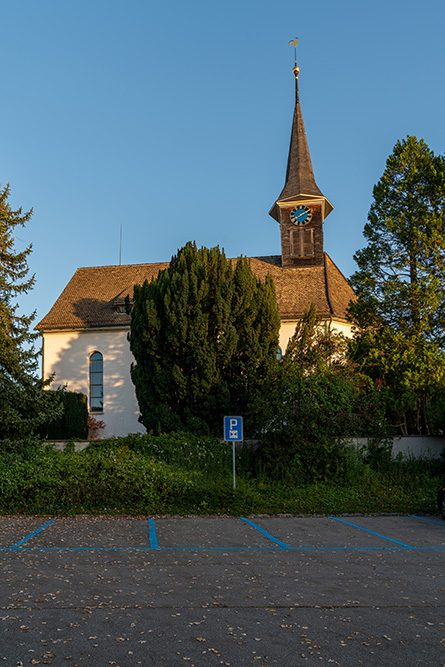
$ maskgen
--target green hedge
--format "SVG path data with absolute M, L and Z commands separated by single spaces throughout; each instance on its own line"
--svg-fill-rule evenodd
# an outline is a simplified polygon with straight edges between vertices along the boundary
M 62 391 L 60 394 L 64 409 L 62 417 L 42 425 L 40 429 L 40 436 L 45 439 L 55 440 L 80 439 L 87 439 L 88 435 L 88 416 L 87 397 L 81 393 Z
M 16 513 L 47 514 L 93 514 L 176 515 L 203 514 L 236 515 L 289 513 L 294 514 L 336 514 L 356 512 L 370 512 L 437 513 L 436 497 L 438 488 L 443 480 L 443 462 L 436 460 L 390 460 L 386 469 L 375 470 L 371 465 L 355 459 L 348 480 L 332 479 L 315 483 L 295 478 L 284 483 L 259 471 L 255 476 L 250 458 L 242 451 L 236 450 L 236 490 L 232 487 L 231 447 L 221 444 L 216 440 L 180 433 L 169 436 L 131 436 L 95 443 L 81 452 L 74 452 L 74 442 L 61 452 L 49 445 L 29 447 L 20 451 L 3 452 L 0 458 L 0 514 Z

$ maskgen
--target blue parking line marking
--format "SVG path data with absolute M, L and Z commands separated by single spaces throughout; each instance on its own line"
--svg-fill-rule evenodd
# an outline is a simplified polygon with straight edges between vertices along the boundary
M 358 525 L 333 516 L 328 516 L 328 518 L 335 520 L 359 529 L 394 543 L 402 547 L 409 549 L 413 549 L 414 547 L 403 543 L 378 533 L 362 527 Z
M 432 519 L 429 519 L 425 517 L 422 517 L 414 515 L 409 515 L 410 517 L 438 524 L 443 526 L 444 528 L 445 526 L 445 522 L 443 521 L 436 520 Z
M 159 549 L 160 547 L 159 546 L 156 532 L 155 521 L 155 520 L 150 518 L 148 519 L 149 531 L 149 540 L 150 548 L 155 549 Z
M 293 547 L 289 546 L 283 547 L 279 546 L 279 550 L 285 549 L 289 551 L 310 552 L 308 551 L 341 552 L 339 551 L 352 552 L 358 551 L 365 552 L 391 552 L 408 550 L 413 551 L 445 551 L 445 547 L 439 547 L 435 546 L 429 547 L 394 546 L 378 547 L 335 547 L 305 546 Z M 28 552 L 73 552 L 81 551 L 93 553 L 100 551 L 112 552 L 123 551 L 152 551 L 154 547 L 137 547 L 135 546 L 123 547 L 28 547 L 18 548 L 14 547 L 0 547 L 0 552 L 14 551 L 18 551 L 22 554 Z M 232 547 L 158 547 L 158 551 L 241 551 L 247 552 L 264 551 L 270 551 L 278 549 L 274 546 L 268 547 Z
M 406 550 L 419 551 L 445 551 L 445 546 L 415 546 L 409 545 L 341 518 L 333 516 L 326 517 L 381 538 L 391 543 L 391 545 L 383 546 L 291 546 L 275 537 L 250 519 L 243 517 L 238 517 L 272 542 L 273 546 L 220 546 L 185 546 L 161 547 L 158 542 L 155 519 L 148 518 L 149 539 L 148 546 L 89 546 L 84 547 L 68 546 L 55 546 L 51 547 L 33 546 L 29 541 L 54 523 L 58 517 L 53 518 L 31 532 L 14 544 L 6 547 L 0 547 L 0 552 L 13 551 L 22 553 L 26 552 L 71 551 L 95 552 L 100 551 L 148 551 L 152 550 L 171 551 L 256 551 L 283 549 L 290 551 L 322 551 L 331 552 L 378 551 L 382 552 Z M 438 524 L 445 527 L 445 522 L 422 516 L 408 515 L 410 517 Z
M 46 523 L 35 530 L 7 549 L 12 550 L 20 549 L 27 541 L 35 536 L 52 524 L 54 523 L 56 519 L 52 519 Z
M 253 527 L 268 539 L 272 541 L 279 546 L 284 549 L 290 549 L 289 545 L 276 538 L 256 524 L 250 520 L 241 516 L 240 519 L 244 521 Z

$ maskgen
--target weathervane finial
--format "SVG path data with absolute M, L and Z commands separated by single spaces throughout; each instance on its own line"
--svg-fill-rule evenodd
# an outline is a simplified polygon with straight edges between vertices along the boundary
M 296 48 L 299 42 L 298 38 L 294 38 L 296 39 L 289 41 L 289 45 L 293 45 L 294 46 L 295 60 L 293 71 L 295 78 L 298 79 L 298 75 L 300 70 L 298 66 L 297 65 L 296 52 Z

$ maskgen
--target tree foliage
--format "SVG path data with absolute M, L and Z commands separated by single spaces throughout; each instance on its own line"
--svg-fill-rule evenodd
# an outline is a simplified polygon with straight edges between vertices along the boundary
M 17 228 L 23 227 L 31 219 L 32 211 L 23 213 L 21 208 L 15 211 L 11 207 L 8 202 L 10 192 L 9 185 L 0 189 L 0 440 L 19 440 L 34 434 L 39 425 L 52 415 L 58 415 L 57 399 L 43 391 L 44 384 L 36 378 L 38 356 L 33 347 L 37 335 L 29 330 L 36 314 L 22 315 L 18 313 L 17 298 L 31 289 L 34 283 L 34 276 L 28 276 L 28 258 L 31 251 L 31 245 L 19 251 L 15 246 Z
M 347 350 L 347 341 L 344 335 L 332 329 L 329 322 L 322 320 L 318 315 L 315 307 L 312 302 L 302 319 L 297 323 L 294 334 L 289 340 L 283 360 L 283 367 L 288 367 L 295 373 L 306 375 L 316 373 L 324 374 L 329 370 L 333 371 L 344 367 Z
M 389 157 L 382 177 L 373 190 L 373 201 L 364 230 L 367 246 L 356 253 L 354 257 L 359 269 L 350 279 L 359 300 L 351 306 L 351 313 L 357 325 L 362 328 L 389 326 L 395 331 L 410 334 L 416 331 L 428 339 L 442 342 L 444 333 L 445 275 L 445 264 L 443 260 L 445 249 L 445 162 L 443 156 L 435 156 L 423 140 L 408 136 L 406 140 L 398 141 Z
M 63 389 L 56 390 L 58 399 L 63 407 L 63 414 L 57 419 L 52 418 L 41 425 L 39 429 L 39 433 L 41 437 L 47 440 L 61 440 L 78 439 L 87 440 L 89 433 L 89 420 L 87 398 L 85 394 L 76 392 L 67 391 Z M 55 392 L 47 392 L 53 394 Z
M 216 433 L 221 433 L 223 414 L 247 414 L 253 397 L 275 365 L 278 342 L 279 319 L 273 282 L 269 277 L 263 283 L 252 273 L 247 259 L 241 258 L 233 265 L 218 248 L 197 248 L 195 243 L 188 243 L 172 259 L 170 265 L 155 279 L 135 288 L 129 342 L 135 360 L 132 375 L 141 414 L 141 421 L 147 429 L 157 433 L 183 429 L 199 429 Z
M 354 255 L 359 270 L 350 278 L 358 298 L 350 307 L 350 315 L 357 328 L 352 354 L 371 378 L 381 383 L 387 393 L 390 419 L 404 433 L 431 433 L 431 409 L 434 402 L 436 414 L 443 411 L 437 404 L 437 396 L 443 396 L 445 372 L 444 344 L 445 340 L 445 262 L 445 159 L 435 155 L 423 141 L 409 135 L 405 140 L 397 142 L 388 160 L 382 177 L 373 190 L 373 201 L 364 230 L 367 246 Z
M 386 408 L 386 418 L 402 435 L 419 434 L 436 434 L 443 430 L 445 422 L 445 403 L 444 399 L 445 379 L 445 362 L 443 352 L 439 345 L 426 339 L 419 333 L 407 334 L 385 326 L 377 331 L 363 331 L 355 337 L 350 346 L 350 355 L 360 367 L 361 372 L 375 384 L 385 398 Z
M 381 441 L 387 434 L 382 419 L 384 408 L 381 394 L 373 383 L 350 364 L 346 356 L 346 341 L 343 335 L 334 331 L 318 317 L 312 304 L 297 326 L 267 392 L 258 403 L 258 424 L 262 424 L 259 434 L 263 443 L 260 454 L 267 473 L 288 482 L 339 479 L 345 479 L 352 468 L 354 453 L 348 443 L 353 437 L 364 436 Z

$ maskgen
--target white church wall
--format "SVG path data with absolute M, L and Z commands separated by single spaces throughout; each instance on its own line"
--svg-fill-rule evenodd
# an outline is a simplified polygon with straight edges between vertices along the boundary
M 89 399 L 89 358 L 93 352 L 100 352 L 103 356 L 104 411 L 90 413 L 97 419 L 105 422 L 105 429 L 98 433 L 99 437 L 124 436 L 130 433 L 145 432 L 145 428 L 138 420 L 139 412 L 133 384 L 130 375 L 130 367 L 134 359 L 129 348 L 127 337 L 128 328 L 116 329 L 103 329 L 72 332 L 47 332 L 43 334 L 43 378 L 55 375 L 51 388 L 66 386 L 68 390 L 84 393 Z M 284 355 L 289 340 L 295 330 L 296 322 L 282 322 L 279 337 L 280 347 Z M 332 328 L 350 337 L 350 326 L 337 322 L 331 322 Z
M 103 329 L 74 332 L 44 333 L 43 374 L 45 379 L 54 373 L 55 377 L 51 389 L 66 385 L 68 390 L 84 393 L 89 398 L 89 357 L 95 350 L 103 355 L 103 368 L 104 402 L 103 412 L 90 413 L 97 419 L 105 422 L 105 429 L 98 432 L 98 437 L 123 436 L 129 433 L 145 432 L 145 428 L 138 421 L 139 412 L 132 381 L 130 375 L 130 367 L 133 360 L 127 339 L 128 329 L 116 330 Z
M 283 355 L 286 351 L 288 343 L 295 332 L 295 329 L 297 325 L 297 320 L 293 321 L 288 321 L 282 322 L 279 334 L 279 345 Z M 330 323 L 331 330 L 335 332 L 340 333 L 349 338 L 352 338 L 351 327 L 349 324 L 332 320 Z

